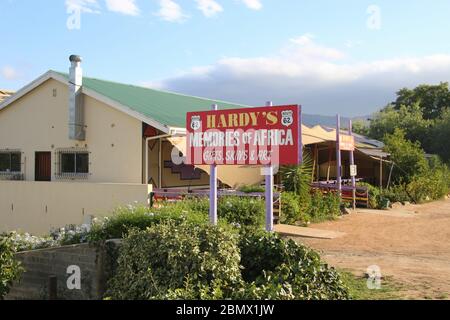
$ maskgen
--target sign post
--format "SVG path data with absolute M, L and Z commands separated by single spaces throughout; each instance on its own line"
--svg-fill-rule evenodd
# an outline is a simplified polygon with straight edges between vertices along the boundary
M 341 199 L 342 192 L 341 171 L 341 145 L 340 124 L 340 115 L 338 114 L 336 118 L 336 169 L 337 179 L 338 195 Z
M 273 169 L 273 164 L 271 163 L 265 167 L 265 192 L 266 214 L 266 231 L 271 232 L 273 231 L 273 219 L 274 221 L 273 212 L 273 190 L 274 186 Z M 266 107 L 272 107 L 273 103 L 270 101 L 266 103 Z
M 217 225 L 218 221 L 217 210 L 217 200 L 218 202 L 217 195 L 217 164 L 214 163 L 210 165 L 210 210 L 209 208 L 210 223 L 213 225 Z M 213 112 L 218 110 L 218 105 L 213 103 L 212 108 Z
M 217 104 L 213 106 L 211 111 L 188 112 L 186 116 L 187 127 L 186 148 L 186 165 L 210 165 L 210 220 L 212 224 L 217 224 L 217 165 L 238 165 L 263 166 L 266 185 L 266 227 L 267 231 L 273 231 L 273 180 L 274 166 L 291 165 L 298 165 L 301 158 L 301 123 L 300 117 L 301 113 L 299 105 L 270 106 L 265 107 L 218 110 Z
M 353 210 L 356 210 L 356 175 L 357 175 L 355 163 L 354 158 L 354 149 L 350 150 L 350 165 L 352 169 L 350 171 L 352 186 L 352 192 L 353 206 Z M 349 120 L 349 134 L 352 138 L 353 137 L 352 126 L 352 120 Z

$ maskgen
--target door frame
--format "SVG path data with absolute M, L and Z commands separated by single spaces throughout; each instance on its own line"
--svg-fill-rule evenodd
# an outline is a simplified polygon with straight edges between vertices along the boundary
M 35 179 L 33 179 L 37 182 L 50 182 L 52 178 L 51 169 L 51 151 L 36 151 L 35 154 Z M 40 155 L 41 154 L 47 154 L 50 156 L 49 165 L 49 176 L 48 180 L 38 179 L 39 178 L 38 175 L 38 155 Z

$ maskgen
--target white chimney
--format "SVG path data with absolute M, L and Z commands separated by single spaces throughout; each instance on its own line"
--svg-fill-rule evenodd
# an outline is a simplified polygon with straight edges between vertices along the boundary
M 69 139 L 81 141 L 85 140 L 84 110 L 83 101 L 83 97 L 81 92 L 82 84 L 82 78 L 81 57 L 76 55 L 71 55 L 69 59 L 71 63 L 69 74 Z

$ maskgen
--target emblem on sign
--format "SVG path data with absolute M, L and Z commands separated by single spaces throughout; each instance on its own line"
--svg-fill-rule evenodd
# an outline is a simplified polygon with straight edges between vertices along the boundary
M 193 130 L 197 130 L 201 128 L 201 117 L 199 116 L 192 116 L 191 119 L 191 123 L 190 125 Z
M 281 124 L 287 127 L 291 126 L 293 123 L 293 111 L 291 110 L 286 110 L 288 111 L 283 111 L 281 112 L 282 116 L 281 122 L 283 123 Z

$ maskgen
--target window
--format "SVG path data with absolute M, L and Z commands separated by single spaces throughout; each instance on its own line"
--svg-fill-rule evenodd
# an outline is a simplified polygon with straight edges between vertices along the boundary
M 3 173 L 20 173 L 21 171 L 21 153 L 17 151 L 0 151 L 0 172 Z
M 89 174 L 89 152 L 85 151 L 75 150 L 64 150 L 58 152 L 59 165 L 59 169 L 58 176 L 64 178 L 86 178 Z

